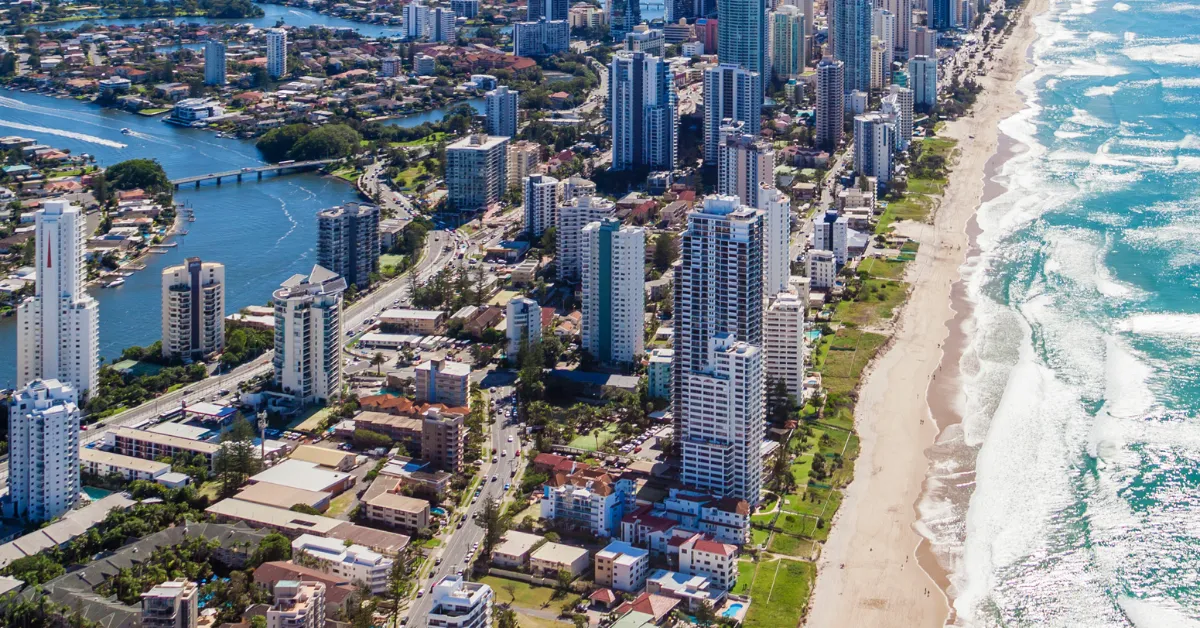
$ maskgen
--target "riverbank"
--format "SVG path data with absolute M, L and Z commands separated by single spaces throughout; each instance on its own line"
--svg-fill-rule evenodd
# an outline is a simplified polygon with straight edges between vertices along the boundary
M 819 627 L 848 625 L 922 627 L 943 626 L 951 617 L 947 577 L 918 534 L 917 504 L 923 492 L 929 463 L 926 453 L 940 432 L 931 415 L 931 386 L 944 359 L 958 360 L 942 351 L 956 312 L 950 297 L 970 245 L 967 226 L 983 200 L 986 167 L 999 147 L 999 123 L 1019 111 L 1025 104 L 1015 85 L 1029 69 L 1026 54 L 1037 34 L 1032 19 L 1046 9 L 1049 0 L 1033 0 L 1020 12 L 1013 31 L 996 54 L 990 70 L 979 81 L 983 90 L 969 115 L 949 123 L 939 135 L 958 140 L 959 152 L 933 224 L 898 223 L 898 231 L 922 243 L 916 259 L 905 275 L 913 287 L 890 344 L 869 370 L 855 408 L 856 428 L 862 443 L 854 480 L 850 485 L 819 563 L 819 572 L 807 624 Z

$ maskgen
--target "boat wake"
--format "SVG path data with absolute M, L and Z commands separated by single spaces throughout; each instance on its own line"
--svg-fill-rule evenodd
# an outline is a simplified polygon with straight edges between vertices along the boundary
M 104 139 L 96 136 L 46 127 L 26 124 L 4 120 L 0 120 L 0 127 L 4 127 L 27 131 L 43 133 L 77 140 L 118 149 L 126 148 L 127 144 Z

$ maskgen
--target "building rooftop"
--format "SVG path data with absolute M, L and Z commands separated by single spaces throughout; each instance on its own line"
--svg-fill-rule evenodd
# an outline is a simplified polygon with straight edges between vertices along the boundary
M 508 530 L 504 535 L 501 542 L 493 549 L 493 555 L 499 554 L 505 556 L 522 556 L 531 551 L 533 547 L 544 540 L 544 536 L 513 530 Z
M 94 462 L 153 475 L 170 470 L 170 465 L 165 463 L 133 457 L 91 448 L 80 448 L 80 459 L 85 462 Z
M 346 463 L 347 458 L 351 458 L 351 464 L 356 457 L 355 454 L 333 449 L 308 445 L 300 445 L 290 455 L 289 459 L 307 462 L 330 468 L 337 468 Z
M 571 564 L 580 557 L 588 555 L 588 551 L 582 548 L 558 543 L 549 542 L 536 549 L 531 555 L 531 559 L 560 564 Z
M 389 319 L 409 319 L 432 320 L 438 320 L 445 316 L 441 310 L 426 310 L 402 308 L 384 310 L 379 316 L 380 320 Z
M 315 463 L 299 460 L 288 459 L 249 478 L 251 483 L 265 482 L 282 486 L 312 490 L 329 490 L 352 476 L 347 473 L 332 471 Z
M 287 509 L 230 498 L 211 505 L 206 510 L 209 514 L 247 522 L 247 524 L 273 527 L 294 532 L 310 532 L 316 534 L 327 534 L 345 522 L 332 518 L 316 515 L 310 515 L 294 512 Z
M 649 552 L 644 549 L 638 548 L 622 541 L 613 541 L 595 555 L 598 558 L 607 558 L 621 564 L 632 564 L 639 559 L 648 556 Z
M 142 430 L 125 427 L 118 427 L 110 432 L 114 437 L 122 437 L 155 444 L 166 447 L 172 447 L 201 453 L 214 454 L 221 448 L 216 444 Z
M 286 509 L 298 504 L 302 504 L 319 509 L 328 505 L 328 501 L 331 497 L 329 493 L 262 482 L 249 485 L 237 493 L 233 498 L 239 500 Z
M 212 434 L 212 429 L 207 427 L 191 425 L 186 423 L 171 422 L 167 422 L 148 427 L 145 431 L 192 440 L 201 440 L 207 435 Z
M 395 493 L 387 492 L 378 495 L 370 499 L 367 503 L 371 506 L 375 506 L 403 512 L 420 512 L 428 510 L 430 506 L 429 502 L 422 499 L 414 498 Z

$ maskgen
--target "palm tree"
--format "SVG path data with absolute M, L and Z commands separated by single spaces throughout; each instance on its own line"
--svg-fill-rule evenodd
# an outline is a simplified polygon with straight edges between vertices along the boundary
M 387 362 L 386 358 L 381 352 L 377 352 L 371 359 L 369 363 L 377 368 L 377 375 L 381 375 L 381 366 Z

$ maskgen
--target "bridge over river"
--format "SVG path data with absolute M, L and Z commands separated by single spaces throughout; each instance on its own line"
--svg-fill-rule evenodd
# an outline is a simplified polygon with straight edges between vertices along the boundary
M 222 180 L 235 177 L 238 182 L 243 181 L 243 177 L 249 175 L 256 175 L 256 180 L 262 180 L 264 173 L 273 172 L 277 175 L 293 172 L 298 172 L 315 169 L 337 162 L 339 159 L 323 159 L 317 160 L 283 162 L 265 166 L 241 168 L 241 169 L 180 178 L 170 180 L 177 190 L 181 185 L 194 184 L 198 188 L 203 181 L 215 180 L 218 186 Z

